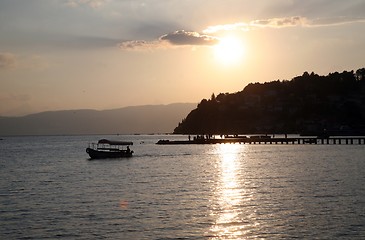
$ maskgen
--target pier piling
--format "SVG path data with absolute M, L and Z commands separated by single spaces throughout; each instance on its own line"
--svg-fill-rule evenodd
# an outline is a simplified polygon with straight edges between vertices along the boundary
M 339 145 L 343 144 L 350 145 L 365 145 L 365 136 L 363 137 L 333 137 L 325 138 L 309 137 L 277 138 L 251 138 L 247 137 L 227 138 L 222 138 L 216 139 L 212 138 L 206 139 L 196 139 L 188 141 L 180 140 L 160 140 L 155 144 L 164 145 L 190 144 L 220 144 L 224 143 L 255 144 L 288 144 L 299 144 L 297 145 L 306 144 L 311 144 L 334 145 Z

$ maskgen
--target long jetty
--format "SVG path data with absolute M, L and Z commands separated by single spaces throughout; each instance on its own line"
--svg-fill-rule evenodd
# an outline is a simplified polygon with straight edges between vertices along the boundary
M 365 137 L 331 137 L 327 138 L 307 137 L 294 137 L 282 138 L 260 137 L 231 137 L 229 138 L 209 138 L 186 140 L 160 140 L 155 144 L 164 145 L 171 145 L 194 144 L 222 144 L 227 143 L 234 144 L 232 143 L 247 144 L 316 144 L 349 145 L 365 145 Z

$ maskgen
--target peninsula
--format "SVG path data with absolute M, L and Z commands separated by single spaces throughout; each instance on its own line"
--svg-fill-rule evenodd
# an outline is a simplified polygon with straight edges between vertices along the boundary
M 261 134 L 275 134 L 292 133 L 306 135 L 320 135 L 324 134 L 335 135 L 365 135 L 365 67 L 354 71 L 336 72 L 323 76 L 313 73 L 304 72 L 301 76 L 297 76 L 290 80 L 275 81 L 263 83 L 252 83 L 248 85 L 241 91 L 234 93 L 221 93 L 216 96 L 212 94 L 211 98 L 201 100 L 196 109 L 192 110 L 178 125 L 174 130 L 175 134 Z

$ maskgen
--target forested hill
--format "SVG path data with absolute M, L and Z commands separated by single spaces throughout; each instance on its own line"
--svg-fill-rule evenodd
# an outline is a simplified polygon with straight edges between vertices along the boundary
M 331 73 L 326 76 L 320 76 L 314 73 L 305 72 L 302 76 L 295 77 L 291 80 L 275 81 L 264 83 L 252 83 L 246 86 L 242 91 L 234 93 L 221 93 L 216 96 L 213 94 L 210 99 L 203 99 L 198 105 L 196 109 L 192 110 L 182 122 L 175 128 L 174 133 L 185 134 L 232 134 L 275 133 L 295 133 L 320 134 L 324 131 L 330 134 L 365 134 L 365 67 L 356 71 L 348 71 Z

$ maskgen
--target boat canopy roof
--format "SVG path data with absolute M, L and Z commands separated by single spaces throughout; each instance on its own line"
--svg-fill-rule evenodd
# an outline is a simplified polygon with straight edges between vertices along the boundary
M 106 139 L 102 139 L 98 141 L 98 144 L 102 144 L 117 145 L 133 145 L 133 142 L 123 141 L 110 140 Z

